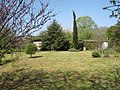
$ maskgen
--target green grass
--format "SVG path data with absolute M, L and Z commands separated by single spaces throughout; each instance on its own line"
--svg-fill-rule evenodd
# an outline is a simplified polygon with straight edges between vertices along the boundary
M 28 55 L 24 53 L 22 53 L 21 58 L 21 59 L 14 62 L 9 63 L 2 66 L 0 66 L 0 73 L 4 72 L 11 71 L 18 69 L 25 68 L 30 68 L 32 70 L 37 70 L 42 69 L 48 71 L 54 71 L 58 70 L 65 71 L 69 71 L 69 70 L 82 72 L 83 71 L 89 71 L 87 72 L 94 71 L 100 71 L 104 70 L 106 71 L 113 68 L 117 66 L 120 66 L 120 57 L 114 57 L 112 56 L 107 58 L 103 57 L 99 58 L 92 58 L 91 53 L 93 52 L 89 51 L 73 52 L 61 51 L 59 52 L 50 51 L 46 52 L 38 52 L 32 56 L 36 56 L 37 58 L 29 58 L 29 55 Z M 6 58 L 4 59 L 10 58 L 10 55 L 6 55 Z M 37 57 L 38 55 L 39 57 Z

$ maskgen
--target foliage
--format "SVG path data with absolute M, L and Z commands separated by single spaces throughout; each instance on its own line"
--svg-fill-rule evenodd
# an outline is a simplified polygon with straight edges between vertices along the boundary
M 79 30 L 82 29 L 92 29 L 96 30 L 97 29 L 97 25 L 95 23 L 92 19 L 91 17 L 87 16 L 81 16 L 83 17 L 79 17 L 77 20 L 77 25 Z
M 53 9 L 50 9 L 48 10 L 49 3 L 42 0 L 39 0 L 38 5 L 38 7 L 37 7 L 34 5 L 36 1 L 37 0 L 27 0 L 29 1 L 23 0 L 0 0 L 0 50 L 5 49 L 5 51 L 1 53 L 0 51 L 0 59 L 4 57 L 4 56 L 9 50 L 10 49 L 16 44 L 17 44 L 23 40 L 28 36 L 32 34 L 34 32 L 41 30 L 41 29 L 45 23 L 53 17 L 56 15 L 54 14 L 53 13 Z M 7 38 L 7 40 L 4 39 Z M 2 47 L 1 45 L 2 42 Z
M 102 42 L 107 40 L 106 32 L 107 28 L 108 27 L 100 27 L 95 30 L 91 29 L 80 29 L 79 32 L 79 37 L 78 35 L 80 41 L 81 40 L 96 40 L 98 44 L 100 50 L 101 50 L 101 46 L 100 48 Z M 95 50 L 96 46 L 96 43 L 94 42 L 90 42 L 86 43 L 86 46 L 87 50 Z
M 78 49 L 78 34 L 76 21 L 76 16 L 74 10 L 73 13 L 73 19 L 74 17 L 73 25 L 73 47 L 76 49 Z
M 11 48 L 7 53 L 10 57 L 6 59 L 8 60 L 6 60 L 4 55 L 4 58 L 0 59 L 0 65 L 3 65 L 11 62 L 19 59 L 21 57 L 20 53 L 19 56 L 17 51 L 16 51 L 16 49 Z M 4 52 L 5 49 L 1 50 L 0 51 L 0 52 Z
M 98 27 L 97 26 L 94 21 L 93 21 L 91 17 L 87 16 L 81 16 L 83 17 L 79 17 L 77 20 L 78 34 L 78 39 L 81 40 L 85 40 L 92 39 L 94 35 L 94 31 L 97 30 Z
M 28 44 L 25 49 L 25 53 L 28 54 L 30 54 L 30 58 L 31 58 L 33 53 L 34 55 L 37 50 L 37 48 L 35 44 Z
M 104 57 L 109 57 L 110 53 L 111 53 L 113 52 L 109 50 L 111 49 L 107 48 L 103 50 L 103 53 Z
M 94 51 L 93 53 L 92 51 L 92 57 L 95 58 L 101 57 L 101 55 L 98 51 Z
M 73 33 L 72 32 L 68 30 L 64 30 L 63 32 L 67 40 L 69 41 L 70 47 L 73 47 Z
M 72 41 L 72 36 L 73 38 L 72 33 L 72 32 L 68 30 L 64 30 L 63 32 L 66 38 L 70 41 Z
M 68 50 L 70 46 L 69 43 L 69 42 L 65 36 L 62 29 L 61 25 L 59 24 L 58 23 L 56 20 L 52 20 L 54 21 L 47 27 L 47 31 L 43 32 L 41 36 L 42 40 L 42 43 L 41 50 L 48 51 L 54 50 L 57 51 L 61 51 Z
M 95 50 L 96 48 L 96 43 L 90 42 L 89 42 L 85 44 L 86 48 L 86 50 Z
M 107 71 L 102 70 L 100 73 L 100 71 L 88 73 L 82 72 L 82 73 L 75 71 L 54 71 L 50 72 L 42 70 L 38 70 L 34 71 L 35 70 L 30 71 L 23 68 L 23 69 L 18 70 L 10 72 L 2 73 L 0 76 L 0 86 L 1 90 L 13 90 L 13 89 L 17 90 L 21 89 L 28 90 L 37 90 L 35 89 L 44 90 L 97 90 L 95 89 L 102 90 L 119 90 L 120 86 L 120 68 L 118 67 L 115 69 L 114 69 Z
M 41 40 L 41 37 L 39 36 L 30 36 L 30 41 L 32 42 L 37 40 Z
M 100 42 L 108 40 L 107 39 L 107 34 L 106 36 L 107 32 L 107 27 L 100 27 L 96 30 L 94 30 L 93 34 L 94 32 L 93 39 L 100 41 L 98 42 Z
M 1 33 L 0 33 L 1 35 L 5 33 L 7 34 L 3 36 L 0 40 L 0 47 L 2 51 L 4 49 L 5 50 L 5 49 L 10 42 L 9 42 L 11 39 L 15 38 L 15 36 L 11 29 L 7 27 L 4 28 L 3 31 L 1 31 Z M 12 45 L 12 47 L 15 47 L 15 44 Z M 7 32 L 7 33 L 6 32 Z M 7 44 L 7 45 L 6 44 Z
M 110 26 L 112 27 L 108 28 L 107 33 L 108 38 L 110 41 L 112 45 L 113 48 L 114 46 L 114 49 L 118 52 L 120 52 L 120 23 L 119 23 L 114 26 Z
M 79 33 L 78 36 L 79 34 L 78 39 L 81 40 L 89 40 L 93 39 L 94 33 L 95 32 L 91 29 L 87 30 L 89 29 L 82 29 L 77 32 Z
M 109 40 L 112 40 L 113 35 L 113 31 L 115 27 L 116 26 L 111 26 L 111 27 L 107 29 L 107 33 L 106 33 Z

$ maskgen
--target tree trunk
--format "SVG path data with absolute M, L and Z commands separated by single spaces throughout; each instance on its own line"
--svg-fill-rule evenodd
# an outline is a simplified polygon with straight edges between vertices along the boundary
M 30 54 L 30 58 L 32 58 L 32 54 Z

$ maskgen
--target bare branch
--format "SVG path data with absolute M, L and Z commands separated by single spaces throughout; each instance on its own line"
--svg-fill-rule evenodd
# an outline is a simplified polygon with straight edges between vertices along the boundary
M 41 29 L 46 22 L 50 20 L 50 19 L 56 15 L 57 14 L 53 14 L 53 9 L 48 10 L 49 3 L 44 0 L 39 0 L 39 8 L 36 8 L 35 4 L 35 0 L 27 0 L 29 1 L 25 0 L 0 0 L 0 50 L 5 49 L 5 51 L 4 52 L 0 52 L 0 53 L 5 54 L 11 47 L 12 49 L 13 44 L 18 42 L 18 41 L 22 39 L 22 37 L 27 37 L 27 36 L 32 34 L 34 32 L 41 30 Z M 7 36 L 9 36 L 8 42 L 5 42 L 4 46 L 1 45 L 1 40 Z M 5 30 L 5 28 L 9 28 L 11 30 L 9 31 L 10 30 Z M 0 54 L 1 55 L 0 57 L 1 59 L 3 55 Z M 16 37 L 13 37 L 14 36 Z

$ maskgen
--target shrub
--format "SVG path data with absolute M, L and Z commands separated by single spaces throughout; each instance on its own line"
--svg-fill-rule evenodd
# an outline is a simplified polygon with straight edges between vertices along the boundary
M 92 57 L 95 58 L 101 57 L 101 54 L 99 52 L 95 51 L 93 52 L 92 53 Z
M 110 49 L 106 48 L 108 49 L 104 49 L 103 52 L 104 57 L 109 57 L 110 52 L 111 53 Z
M 37 48 L 35 44 L 28 44 L 25 49 L 25 53 L 28 54 L 30 54 L 30 58 L 31 58 L 33 53 L 34 55 L 37 50 Z

